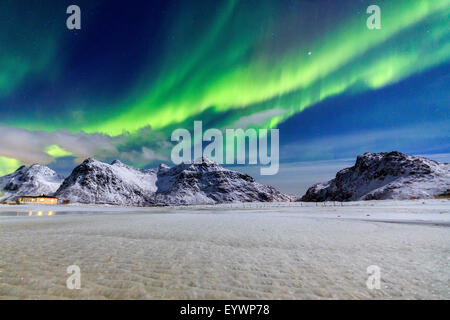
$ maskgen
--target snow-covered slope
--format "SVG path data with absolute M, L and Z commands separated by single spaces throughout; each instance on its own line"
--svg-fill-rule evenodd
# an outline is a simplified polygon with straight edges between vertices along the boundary
M 44 194 L 51 195 L 57 190 L 65 178 L 59 175 L 48 167 L 35 164 L 29 167 L 23 166 L 13 173 L 0 178 L 0 201 L 15 200 L 16 197 L 21 195 L 36 196 Z
M 56 194 L 60 199 L 67 200 L 78 203 L 90 203 L 120 205 L 133 205 L 140 206 L 153 204 L 153 194 L 156 190 L 156 174 L 155 170 L 142 170 L 131 167 L 124 164 L 119 161 L 115 161 L 111 164 L 107 164 L 93 159 L 87 159 L 82 164 L 75 168 L 70 176 L 66 178 Z
M 193 164 L 183 164 L 170 168 L 164 165 L 160 165 L 157 169 L 145 170 L 136 169 L 116 161 L 111 164 L 103 163 L 92 159 L 88 159 L 75 169 L 60 187 L 56 194 L 59 198 L 79 203 L 91 203 L 136 206 L 161 205 L 211 204 L 228 202 L 275 201 L 285 201 L 289 198 L 271 187 L 259 184 L 250 176 L 226 169 L 207 159 L 203 159 Z
M 422 198 L 431 198 L 435 196 L 450 194 L 450 164 L 437 162 L 423 157 L 410 156 L 397 152 L 388 153 L 368 153 L 358 156 L 354 166 L 340 171 L 336 175 L 335 179 L 312 186 L 301 199 L 301 201 L 342 201 L 365 200 L 401 199 Z
M 159 204 L 173 204 L 177 205 L 196 204 L 207 204 L 241 202 L 251 202 L 255 201 L 262 202 L 287 201 L 288 197 L 282 194 L 272 187 L 263 185 L 258 183 L 249 175 L 229 170 L 206 158 L 203 158 L 193 164 L 182 164 L 172 168 L 166 167 L 160 167 L 158 173 L 156 201 Z

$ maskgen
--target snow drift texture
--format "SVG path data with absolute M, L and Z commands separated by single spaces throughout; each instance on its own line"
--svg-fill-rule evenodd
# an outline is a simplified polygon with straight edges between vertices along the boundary
M 208 204 L 235 202 L 249 202 L 256 201 L 260 202 L 285 201 L 289 198 L 271 187 L 259 184 L 253 178 L 248 175 L 225 169 L 219 165 L 207 159 L 203 159 L 193 164 L 182 164 L 172 168 L 162 165 L 156 169 L 144 170 L 134 168 L 117 161 L 110 164 L 103 163 L 92 159 L 88 159 L 75 169 L 56 192 L 56 197 L 78 203 L 90 203 L 132 206 Z
M 409 156 L 396 151 L 391 153 L 368 153 L 358 156 L 354 166 L 337 172 L 335 179 L 312 186 L 300 200 L 305 201 L 342 201 L 365 200 L 402 199 L 421 198 L 431 198 L 437 196 L 450 194 L 450 165 L 446 163 L 441 163 L 421 157 Z
M 29 167 L 22 166 L 15 172 L 0 178 L 0 201 L 15 200 L 16 196 L 23 195 L 36 196 L 44 194 L 51 194 L 55 193 L 65 178 L 59 175 L 48 167 L 39 165 L 33 165 Z

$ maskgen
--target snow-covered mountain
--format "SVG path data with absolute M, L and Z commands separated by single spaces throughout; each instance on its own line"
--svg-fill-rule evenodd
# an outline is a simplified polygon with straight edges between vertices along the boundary
M 0 178 L 0 201 L 15 200 L 16 197 L 22 195 L 36 196 L 44 194 L 51 195 L 57 190 L 65 178 L 59 175 L 51 169 L 45 166 L 35 164 L 29 167 L 23 166 L 13 173 Z
M 354 166 L 337 172 L 335 179 L 312 186 L 300 200 L 305 201 L 342 201 L 365 200 L 400 199 L 423 198 L 431 198 L 435 196 L 450 194 L 450 164 L 437 162 L 423 157 L 409 156 L 396 151 L 388 153 L 368 153 L 358 156 Z
M 149 205 L 153 204 L 152 196 L 156 189 L 155 184 L 156 178 L 156 174 L 155 170 L 142 170 L 131 167 L 124 164 L 119 161 L 115 161 L 111 164 L 107 164 L 93 159 L 87 159 L 80 165 L 76 167 L 68 178 L 66 178 L 55 194 L 58 198 L 78 203 L 88 203 L 107 204 L 129 206 L 133 205 L 140 206 Z
M 55 194 L 61 199 L 79 203 L 90 203 L 135 206 L 166 205 L 211 204 L 230 202 L 271 201 L 285 201 L 289 198 L 271 187 L 262 185 L 254 181 L 252 177 L 244 174 L 228 170 L 207 159 L 203 159 L 193 164 L 182 164 L 172 168 L 162 165 L 155 169 L 145 170 L 137 169 L 126 165 L 117 160 L 110 164 L 103 163 L 92 159 L 88 159 L 75 169 L 72 173 L 63 183 Z
M 170 168 L 166 166 L 160 167 L 157 174 L 158 178 L 156 183 L 157 191 L 155 199 L 157 204 L 174 204 L 178 205 L 195 204 L 208 204 L 238 202 L 262 202 L 287 201 L 289 197 L 281 193 L 272 187 L 264 185 L 258 183 L 249 175 L 229 170 L 206 158 L 203 158 L 192 164 L 183 164 Z

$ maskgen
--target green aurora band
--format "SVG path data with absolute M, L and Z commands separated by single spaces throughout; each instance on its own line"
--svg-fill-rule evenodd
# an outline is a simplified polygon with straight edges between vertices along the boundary
M 98 121 L 80 129 L 90 133 L 100 132 L 112 135 L 122 134 L 124 130 L 132 132 L 149 125 L 156 130 L 194 118 L 209 108 L 219 114 L 231 109 L 240 109 L 240 115 L 255 113 L 274 108 L 283 108 L 286 112 L 267 121 L 262 127 L 274 127 L 281 121 L 327 98 L 351 90 L 356 91 L 376 89 L 398 81 L 423 70 L 447 61 L 450 57 L 449 26 L 450 0 L 424 1 L 387 1 L 382 8 L 382 30 L 367 30 L 365 22 L 368 16 L 364 14 L 351 20 L 335 22 L 337 27 L 331 23 L 329 32 L 322 32 L 322 36 L 307 44 L 300 40 L 291 42 L 288 49 L 275 53 L 266 34 L 279 33 L 284 31 L 275 30 L 278 26 L 267 26 L 268 30 L 261 34 L 260 28 L 248 26 L 248 21 L 261 21 L 256 17 L 249 18 L 240 13 L 249 11 L 238 7 L 234 1 L 229 2 L 204 37 L 184 49 L 185 54 L 177 59 L 169 58 L 159 77 L 148 86 L 139 83 L 136 91 L 124 102 L 118 104 L 110 119 Z M 237 119 L 233 118 L 222 123 L 230 126 Z M 227 39 L 232 43 L 224 48 L 221 44 Z M 259 6 L 270 12 L 270 4 Z M 421 24 L 426 20 L 427 28 Z
M 18 160 L 5 157 L 0 157 L 0 176 L 2 176 L 10 173 L 16 170 L 21 164 Z

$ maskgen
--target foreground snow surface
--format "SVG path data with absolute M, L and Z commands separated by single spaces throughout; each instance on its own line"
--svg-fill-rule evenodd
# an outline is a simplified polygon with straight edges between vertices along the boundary
M 0 299 L 49 299 L 57 298 L 80 299 L 385 299 L 389 298 L 408 299 L 434 298 L 449 299 L 450 263 L 450 200 L 426 200 L 422 201 L 373 201 L 317 205 L 310 203 L 238 204 L 214 206 L 151 208 L 126 208 L 82 206 L 48 207 L 0 206 Z M 381 268 L 381 290 L 370 290 L 366 287 L 367 267 L 375 264 Z M 81 290 L 66 289 L 67 268 L 70 264 L 81 267 Z

